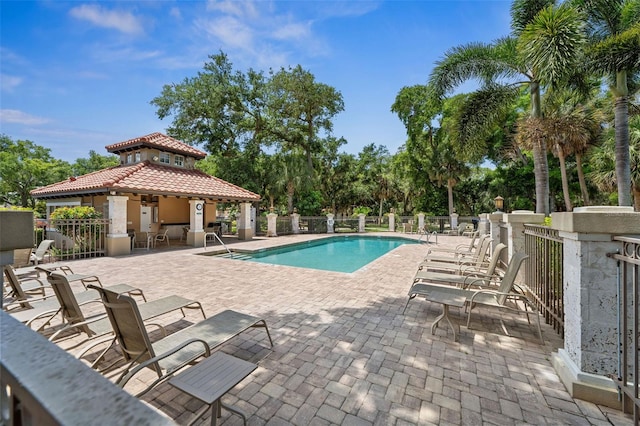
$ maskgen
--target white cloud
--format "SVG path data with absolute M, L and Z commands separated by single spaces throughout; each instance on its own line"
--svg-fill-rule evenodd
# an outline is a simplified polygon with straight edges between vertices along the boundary
M 0 74 L 0 87 L 3 92 L 11 92 L 22 83 L 23 79 L 20 77 L 13 76 L 5 74 Z
M 49 119 L 30 115 L 24 112 L 18 110 L 8 109 L 0 109 L 0 123 L 9 123 L 27 125 L 40 125 L 48 123 L 52 120 Z
M 172 7 L 170 10 L 169 15 L 179 20 L 182 20 L 182 15 L 180 9 L 177 7 Z
M 69 13 L 73 17 L 82 20 L 88 21 L 99 27 L 115 29 L 126 34 L 137 34 L 143 32 L 143 26 L 139 19 L 129 12 L 121 11 L 112 11 L 95 4 L 86 4 L 72 8 Z
M 284 25 L 280 27 L 276 28 L 272 35 L 275 39 L 282 40 L 298 40 L 302 38 L 306 38 L 311 36 L 311 22 L 305 23 L 292 23 Z
M 207 3 L 207 10 L 221 12 L 224 14 L 233 15 L 239 17 L 244 17 L 252 19 L 257 18 L 259 15 L 256 5 L 253 1 L 244 1 L 222 0 L 209 0 Z
M 253 50 L 253 31 L 250 27 L 234 17 L 228 16 L 208 21 L 202 20 L 198 21 L 197 25 L 208 34 L 217 38 L 225 45 L 231 47 L 240 48 L 244 50 Z

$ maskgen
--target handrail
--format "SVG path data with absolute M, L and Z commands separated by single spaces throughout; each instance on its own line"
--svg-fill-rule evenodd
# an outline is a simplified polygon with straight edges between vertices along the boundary
M 213 235 L 220 243 L 226 250 L 231 256 L 233 254 L 230 250 L 224 243 L 216 232 L 208 232 L 210 233 L 205 233 L 204 244 L 204 248 L 206 251 L 207 245 L 207 238 L 208 236 Z
M 430 235 L 434 235 L 435 237 L 435 244 L 439 243 L 438 242 L 438 235 L 436 231 L 431 232 L 431 233 L 423 231 L 420 231 L 420 236 L 418 240 L 418 242 L 421 242 L 422 238 L 422 237 L 426 235 L 426 243 L 428 244 L 431 242 L 429 241 Z

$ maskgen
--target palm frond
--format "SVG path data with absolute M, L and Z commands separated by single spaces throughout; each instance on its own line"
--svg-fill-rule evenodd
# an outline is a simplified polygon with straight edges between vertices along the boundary
M 511 19 L 512 17 L 511 25 L 514 35 L 519 36 L 526 27 L 542 9 L 554 4 L 555 0 L 514 0 L 511 7 Z
M 613 35 L 596 44 L 589 51 L 590 63 L 593 69 L 603 71 L 607 73 L 613 73 L 624 70 L 629 71 L 637 70 L 640 66 L 640 23 L 621 33 Z
M 520 94 L 519 88 L 514 86 L 502 86 L 492 85 L 472 93 L 458 110 L 455 142 L 468 158 L 479 158 L 486 154 L 486 143 L 495 125 L 513 106 Z
M 457 86 L 470 79 L 477 79 L 484 83 L 503 78 L 509 78 L 519 74 L 517 58 L 513 57 L 508 58 L 506 48 L 496 52 L 496 45 L 477 42 L 455 47 L 446 52 L 444 58 L 437 62 L 429 78 L 429 86 L 434 89 L 434 94 L 440 98 L 454 90 Z
M 581 55 L 581 50 L 586 41 L 582 16 L 576 8 L 564 4 L 558 7 L 549 6 L 538 13 L 523 31 L 519 39 L 518 48 L 522 55 L 533 70 L 536 78 L 545 85 L 557 84 L 567 79 Z

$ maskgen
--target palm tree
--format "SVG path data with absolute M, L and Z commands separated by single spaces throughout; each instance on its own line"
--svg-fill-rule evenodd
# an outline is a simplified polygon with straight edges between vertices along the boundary
M 586 15 L 588 32 L 593 46 L 588 50 L 591 68 L 598 73 L 610 77 L 610 90 L 615 98 L 615 166 L 618 196 L 618 205 L 625 206 L 631 205 L 631 180 L 629 130 L 629 105 L 630 85 L 638 84 L 637 75 L 640 68 L 640 2 L 636 0 L 572 0 Z
M 470 79 L 478 79 L 483 85 L 470 96 L 459 122 L 459 140 L 466 150 L 486 152 L 486 137 L 491 124 L 514 104 L 522 87 L 528 87 L 531 103 L 529 115 L 536 120 L 542 117 L 541 102 L 541 87 L 564 78 L 576 56 L 573 51 L 580 49 L 582 43 L 580 22 L 576 11 L 564 4 L 556 8 L 554 0 L 515 0 L 511 8 L 512 24 L 512 35 L 498 40 L 490 44 L 472 43 L 456 47 L 448 51 L 442 61 L 438 62 L 429 79 L 429 83 L 440 98 L 453 90 L 462 83 Z M 536 187 L 536 212 L 549 214 L 549 192 L 547 150 L 546 144 L 538 139 L 532 146 Z M 541 44 L 546 44 L 546 50 L 538 49 Z
M 604 191 L 615 191 L 617 186 L 616 155 L 616 137 L 615 130 L 611 129 L 606 138 L 603 144 L 595 148 L 592 152 L 590 158 L 590 163 L 593 169 L 589 176 L 597 187 Z M 631 186 L 634 198 L 634 207 L 636 211 L 640 211 L 640 116 L 635 116 L 630 121 L 630 143 L 629 148 Z
M 572 210 L 572 205 L 566 167 L 566 157 L 575 154 L 582 195 L 586 205 L 589 201 L 581 160 L 588 147 L 594 143 L 600 132 L 599 122 L 594 116 L 594 112 L 590 105 L 589 93 L 581 93 L 574 90 L 560 89 L 548 91 L 543 107 L 544 117 L 539 119 L 529 118 L 520 120 L 518 124 L 518 132 L 515 139 L 519 145 L 526 147 L 533 141 L 539 140 L 539 143 L 547 144 L 555 156 L 559 159 L 564 200 L 567 212 Z

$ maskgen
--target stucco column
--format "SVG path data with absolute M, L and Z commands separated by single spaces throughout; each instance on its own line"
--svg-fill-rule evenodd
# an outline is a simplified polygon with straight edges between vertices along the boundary
M 493 251 L 493 246 L 497 245 L 500 241 L 500 230 L 503 220 L 504 213 L 500 212 L 495 212 L 487 215 L 489 223 L 489 234 L 492 240 L 492 249 Z
M 544 223 L 545 214 L 524 210 L 516 210 L 511 213 L 503 215 L 503 219 L 507 227 L 507 248 L 508 258 L 505 260 L 510 260 L 516 252 L 525 252 L 525 243 L 524 224 L 540 224 Z M 518 282 L 525 283 L 525 268 L 523 265 L 519 271 L 516 280 Z M 492 250 L 500 242 L 499 238 L 492 242 Z
M 291 213 L 292 230 L 294 234 L 299 234 L 300 232 L 300 214 L 296 213 Z
M 564 329 L 564 347 L 553 355 L 553 365 L 572 396 L 593 402 L 614 407 L 619 407 L 616 387 L 608 375 L 616 373 L 618 360 L 617 335 L 618 324 L 617 313 L 617 262 L 606 255 L 620 249 L 622 243 L 612 241 L 612 236 L 621 235 L 635 237 L 640 236 L 640 213 L 634 212 L 632 207 L 593 207 L 576 208 L 573 212 L 552 214 L 552 228 L 557 229 L 564 241 L 563 246 L 564 265 L 563 273 Z
M 422 231 L 426 234 L 428 234 L 428 230 L 426 229 L 425 228 L 425 224 L 424 222 L 425 218 L 425 214 L 423 213 L 418 213 L 417 218 L 418 216 L 418 232 Z
M 112 256 L 127 255 L 131 253 L 131 239 L 127 232 L 127 205 L 128 197 L 125 196 L 107 195 L 109 220 L 109 232 L 106 237 L 106 256 Z
M 238 218 L 238 240 L 250 240 L 253 238 L 254 234 L 253 224 L 251 218 L 251 203 L 245 202 L 240 204 L 240 214 Z
M 327 217 L 327 233 L 334 233 L 334 214 L 332 213 L 330 213 L 326 215 Z
M 389 230 L 390 232 L 394 232 L 395 230 L 395 214 L 393 213 L 389 213 L 388 218 L 389 216 Z
M 452 230 L 457 229 L 458 223 L 458 221 L 459 215 L 455 212 L 450 215 L 450 229 Z
M 277 219 L 278 215 L 275 213 L 270 213 L 268 214 L 267 215 L 267 226 L 268 224 L 267 233 L 267 237 L 276 237 L 277 235 Z
M 358 231 L 359 233 L 363 233 L 365 232 L 366 220 L 366 215 L 362 213 L 358 214 L 358 216 L 359 221 L 358 224 Z
M 489 214 L 485 213 L 483 213 L 479 215 L 480 220 L 479 221 L 478 227 L 479 235 L 485 235 L 490 234 L 490 226 L 489 217 L 488 219 Z
M 204 244 L 205 235 L 203 226 L 204 218 L 203 210 L 204 210 L 204 200 L 189 200 L 190 208 L 190 228 L 187 234 L 187 244 L 196 247 L 202 247 Z

